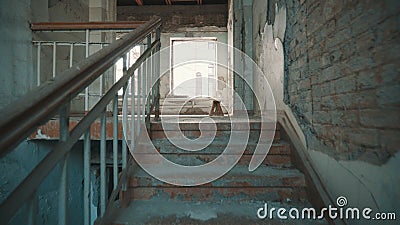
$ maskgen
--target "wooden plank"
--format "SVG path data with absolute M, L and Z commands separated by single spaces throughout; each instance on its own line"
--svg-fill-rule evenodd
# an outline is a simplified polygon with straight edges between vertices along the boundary
M 57 31 L 64 30 L 87 30 L 85 29 L 94 30 L 113 30 L 136 29 L 147 21 L 121 21 L 117 22 L 43 22 L 31 23 L 31 31 L 52 31 L 59 30 Z

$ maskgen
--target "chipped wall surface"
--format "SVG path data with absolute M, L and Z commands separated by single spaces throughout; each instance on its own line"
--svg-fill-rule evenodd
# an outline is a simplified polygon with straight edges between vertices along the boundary
M 308 152 L 313 164 L 333 200 L 342 195 L 348 197 L 349 206 L 370 207 L 377 211 L 396 211 L 399 216 L 400 203 L 394 199 L 399 199 L 400 187 L 400 177 L 395 175 L 399 169 L 400 123 L 399 84 L 399 51 L 400 47 L 398 23 L 399 1 L 316 1 L 312 0 L 298 1 L 286 1 L 286 35 L 277 42 L 275 38 L 280 31 L 275 31 L 274 27 L 282 27 L 276 23 L 280 13 L 271 6 L 277 2 L 278 7 L 284 5 L 282 1 L 266 1 L 253 1 L 253 37 L 254 59 L 264 72 L 272 87 L 279 109 L 289 111 L 303 134 L 303 144 L 308 147 Z M 283 41 L 284 64 L 279 56 L 280 45 L 279 41 Z M 351 220 L 348 224 L 365 224 L 366 221 Z
M 31 13 L 29 0 L 15 1 L 0 0 L 0 55 L 1 53 L 0 66 L 1 70 L 0 77 L 0 110 L 13 101 L 24 94 L 33 87 L 35 80 L 32 63 L 33 53 L 31 41 L 32 37 L 29 26 L 29 24 Z
M 32 170 L 53 148 L 58 143 L 55 141 L 23 141 L 16 149 L 5 157 L 0 159 L 0 202 L 2 202 L 8 195 Z M 83 155 L 81 154 L 83 150 L 83 146 L 82 144 L 75 146 L 70 153 L 69 168 L 69 187 L 68 224 L 74 224 L 78 225 L 83 224 L 83 191 L 82 181 L 83 175 Z M 58 204 L 58 191 L 61 171 L 57 165 L 44 180 L 41 185 L 38 191 L 38 207 L 37 224 L 50 225 L 57 224 Z M 27 219 L 28 212 L 27 207 L 21 206 L 21 210 L 17 213 L 11 221 L 10 225 L 28 224 Z
M 34 36 L 30 29 L 30 22 L 61 21 L 87 21 L 88 17 L 87 10 L 88 0 L 71 1 L 44 0 L 26 1 L 8 1 L 0 0 L 0 30 L 2 34 L 0 38 L 0 52 L 1 56 L 0 65 L 2 69 L 0 75 L 1 86 L 0 91 L 0 109 L 4 107 L 37 85 L 35 63 L 36 51 L 32 43 Z M 51 150 L 55 143 L 46 141 L 24 141 L 12 152 L 0 159 L 0 201 L 4 200 L 13 188 L 17 186 L 40 160 Z M 39 198 L 38 224 L 57 224 L 57 196 L 60 172 L 57 166 L 44 181 L 38 192 Z M 70 158 L 70 171 L 69 181 L 70 185 L 69 196 L 69 223 L 74 224 L 82 224 L 83 211 L 82 206 L 82 159 L 80 151 L 72 151 Z M 26 207 L 22 206 L 22 210 L 15 216 L 11 224 L 26 224 L 27 214 Z M 60 69 L 67 68 L 67 56 L 60 51 L 58 55 L 58 65 Z M 70 38 L 59 33 L 54 36 L 62 40 Z M 51 55 L 51 48 L 42 51 L 50 57 Z M 44 39 L 54 37 L 48 34 L 42 34 Z M 44 61 L 42 65 L 45 71 L 48 64 Z M 74 41 L 82 36 L 74 34 Z

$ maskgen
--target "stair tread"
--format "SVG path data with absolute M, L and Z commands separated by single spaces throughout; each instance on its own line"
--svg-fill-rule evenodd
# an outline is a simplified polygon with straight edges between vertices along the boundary
M 250 172 L 247 165 L 237 165 L 223 176 L 209 184 L 205 184 L 206 187 L 305 187 L 305 181 L 304 174 L 299 171 L 299 170 L 291 168 L 281 168 L 266 166 L 261 166 L 254 171 Z M 172 186 L 160 181 L 150 175 L 142 169 L 139 168 L 134 170 L 133 174 L 131 174 L 131 182 L 132 186 L 144 186 L 148 187 L 152 186 L 156 187 L 167 186 Z M 178 177 L 184 172 L 181 170 L 174 171 L 170 171 L 172 177 Z M 165 174 L 169 175 L 167 171 L 164 168 Z
M 279 220 L 275 214 L 273 219 L 259 219 L 257 216 L 257 210 L 267 202 L 268 207 L 283 208 L 288 210 L 293 207 L 300 209 L 310 206 L 309 202 L 305 202 L 301 204 L 283 203 L 258 201 L 236 202 L 227 202 L 223 201 L 217 202 L 189 202 L 167 199 L 152 199 L 150 200 L 140 200 L 132 201 L 127 208 L 121 208 L 118 201 L 116 202 L 107 217 L 107 222 L 114 224 L 145 224 L 149 225 L 158 224 L 216 224 L 220 225 L 235 224 L 241 225 L 248 224 L 269 224 L 273 225 L 278 224 L 285 225 L 304 224 L 308 225 L 321 224 L 329 224 L 324 220 Z
M 184 150 L 177 147 L 171 142 L 173 142 L 183 147 L 189 147 L 185 142 L 180 140 L 175 139 L 166 140 L 159 139 L 157 140 L 153 140 L 153 145 L 158 149 L 160 153 L 166 153 L 189 154 L 193 154 L 193 152 Z M 202 150 L 195 152 L 198 154 L 220 154 L 225 148 L 227 144 L 225 140 L 216 139 L 212 143 Z M 274 143 L 273 142 L 268 154 L 277 155 L 290 155 L 290 151 L 289 144 L 281 140 Z M 254 151 L 254 149 L 258 143 L 254 140 L 250 140 L 246 145 L 246 149 L 244 154 L 252 154 Z M 202 145 L 202 143 L 198 143 L 194 143 L 190 145 L 192 149 Z M 239 147 L 244 145 L 241 143 L 235 143 L 235 141 L 231 141 L 231 146 L 235 146 L 237 144 Z M 149 145 L 148 143 L 144 145 Z

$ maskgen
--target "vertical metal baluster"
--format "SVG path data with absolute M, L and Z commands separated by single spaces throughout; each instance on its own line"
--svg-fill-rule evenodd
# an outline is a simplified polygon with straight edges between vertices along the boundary
M 139 123 L 138 134 L 140 134 L 143 117 L 145 113 L 144 111 L 145 107 L 145 86 L 145 81 L 146 67 L 144 66 L 144 62 L 140 65 L 141 69 L 140 84 L 140 100 L 139 117 Z M 144 47 L 143 45 L 141 46 L 142 50 L 141 52 L 144 52 Z
M 90 196 L 90 168 L 91 148 L 91 137 L 90 128 L 89 128 L 84 135 L 84 194 L 83 198 L 84 210 L 84 225 L 89 225 L 90 223 L 90 203 L 91 205 Z
M 151 91 L 152 99 L 151 97 L 153 107 L 154 107 L 155 101 L 155 83 L 156 79 L 155 66 L 155 60 L 154 56 L 155 58 L 156 49 L 153 49 L 152 53 L 151 54 L 151 69 L 152 73 L 151 80 Z
M 38 42 L 37 53 L 37 86 L 40 86 L 41 80 L 41 42 Z
M 103 216 L 105 212 L 106 202 L 106 162 L 105 164 L 106 156 L 106 114 L 104 110 L 101 114 L 100 121 L 101 128 L 100 133 L 100 214 L 101 218 Z
M 74 54 L 73 56 L 74 52 L 74 43 L 71 43 L 70 48 L 70 56 L 69 67 L 71 68 L 73 64 L 73 60 Z
M 85 88 L 85 103 L 84 108 L 85 112 L 89 111 L 89 86 Z M 85 49 L 86 59 L 89 55 L 89 29 L 86 29 L 86 36 L 85 45 Z
M 151 75 L 151 65 L 150 61 L 151 55 L 146 59 L 146 97 L 147 95 L 146 102 L 146 110 L 147 114 L 146 115 L 147 119 L 150 119 L 150 96 L 151 98 L 150 91 L 151 85 L 150 81 Z M 147 48 L 148 50 L 151 46 L 152 39 L 150 33 L 147 37 Z
M 135 145 L 134 140 L 135 142 L 135 95 L 134 97 L 135 93 L 134 90 L 135 86 L 134 84 L 135 80 L 134 79 L 134 74 L 136 73 L 133 73 L 131 79 L 131 115 L 131 125 L 130 123 L 131 130 L 130 128 L 131 133 L 130 140 L 131 138 L 130 147 L 132 150 L 134 146 Z
M 137 94 L 136 92 L 137 98 L 137 106 L 136 117 L 137 121 L 136 126 L 137 126 L 136 130 L 136 134 L 138 137 L 140 130 L 140 113 L 141 93 L 141 80 L 142 72 L 142 68 L 141 64 L 138 68 L 137 79 Z
M 32 195 L 27 206 L 28 206 L 28 215 L 27 220 L 28 218 L 27 225 L 35 225 L 36 223 L 37 216 L 38 212 L 38 200 L 37 191 L 35 191 Z
M 68 171 L 69 157 L 69 153 L 66 153 L 63 160 L 60 163 L 61 172 L 59 188 L 58 197 L 58 225 L 68 225 L 68 194 L 69 196 L 68 189 Z M 69 135 L 69 114 L 70 104 L 66 104 L 60 111 L 60 125 L 59 129 L 60 135 L 60 142 L 65 142 Z
M 160 53 L 160 44 L 158 44 L 158 46 L 156 48 L 156 70 L 155 75 L 156 73 L 156 82 L 155 87 L 156 91 L 155 95 L 156 100 L 155 105 L 155 120 L 157 120 L 159 119 L 160 111 L 160 88 Z M 156 40 L 158 41 L 160 40 L 161 32 L 161 28 L 157 28 L 156 33 Z
M 127 146 L 126 141 L 124 135 L 122 135 L 123 139 L 122 137 L 122 168 L 124 169 L 126 168 L 127 160 Z M 123 57 L 123 75 L 124 77 L 127 73 L 127 60 L 126 53 Z M 123 121 L 126 122 L 127 120 L 127 109 L 126 104 L 123 104 L 122 110 L 123 114 Z M 125 86 L 123 90 L 123 100 L 127 94 L 127 87 Z
M 99 91 L 100 99 L 103 95 L 103 84 L 104 74 L 105 73 L 101 74 L 99 80 L 100 78 L 99 85 L 99 89 L 100 89 Z M 103 44 L 102 43 L 100 44 L 101 50 L 103 48 Z
M 113 178 L 114 184 L 113 186 L 114 190 L 117 188 L 118 180 L 118 93 L 117 93 L 114 98 L 113 103 L 113 174 L 114 180 Z
M 56 74 L 56 49 L 57 51 L 56 46 L 56 42 L 53 42 L 53 56 L 52 71 L 52 77 L 55 78 Z

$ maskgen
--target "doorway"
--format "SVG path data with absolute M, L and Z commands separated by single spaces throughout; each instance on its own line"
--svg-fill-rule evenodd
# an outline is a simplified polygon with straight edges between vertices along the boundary
M 171 38 L 171 56 L 170 69 L 171 73 L 170 80 L 170 93 L 175 96 L 191 98 L 198 97 L 208 97 L 215 98 L 217 91 L 217 81 L 216 83 L 217 76 L 216 71 L 217 50 L 216 48 L 217 38 L 213 37 L 197 37 L 195 38 Z

